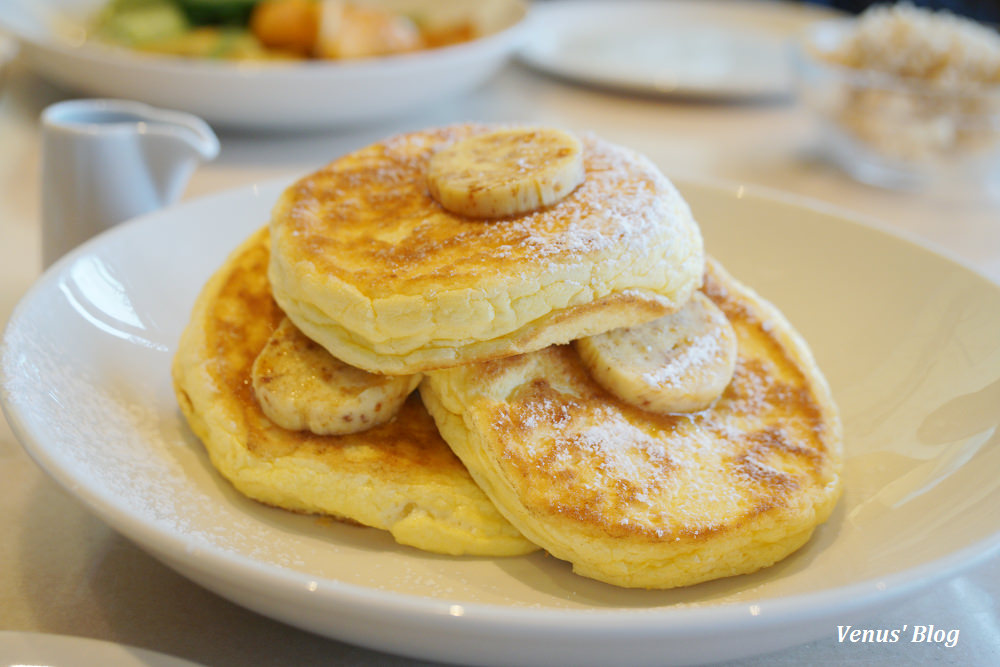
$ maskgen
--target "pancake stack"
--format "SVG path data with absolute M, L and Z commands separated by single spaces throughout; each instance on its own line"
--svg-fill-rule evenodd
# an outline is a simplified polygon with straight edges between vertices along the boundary
M 201 292 L 173 363 L 174 382 L 181 408 L 219 472 L 250 498 L 294 511 L 316 513 L 388 530 L 399 543 L 439 553 L 504 556 L 544 549 L 584 576 L 626 587 L 667 588 L 758 570 L 797 550 L 829 515 L 841 491 L 841 426 L 828 388 L 805 343 L 779 311 L 705 255 L 698 226 L 677 190 L 645 157 L 593 137 L 549 128 L 465 124 L 395 136 L 341 158 L 287 188 L 273 210 L 271 222 L 237 249 Z

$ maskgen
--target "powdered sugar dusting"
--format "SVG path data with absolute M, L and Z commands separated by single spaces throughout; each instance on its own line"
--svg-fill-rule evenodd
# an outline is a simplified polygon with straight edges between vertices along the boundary
M 601 462 L 591 479 L 584 485 L 595 490 L 612 480 L 626 483 L 638 490 L 640 499 L 645 500 L 645 493 L 663 480 L 665 472 L 670 466 L 664 446 L 614 412 L 602 411 L 595 423 L 588 422 L 582 430 L 566 432 L 564 446 L 555 449 L 555 462 L 569 466 L 578 462 L 581 456 Z
M 518 370 L 519 376 L 534 378 L 509 396 L 495 416 L 494 427 L 504 432 L 503 459 L 523 485 L 518 489 L 526 506 L 539 515 L 550 514 L 598 525 L 608 536 L 641 535 L 659 540 L 674 540 L 726 529 L 771 507 L 787 505 L 789 494 L 802 493 L 830 474 L 831 458 L 826 455 L 829 434 L 809 381 L 778 343 L 775 323 L 766 313 L 712 285 L 713 300 L 736 327 L 739 355 L 731 382 L 708 410 L 685 414 L 656 414 L 622 403 L 589 376 L 572 346 L 532 353 L 542 371 Z M 693 343 L 692 358 L 651 378 L 668 382 L 680 374 L 680 366 L 709 362 L 717 352 L 710 335 Z
M 722 358 L 724 351 L 720 343 L 720 338 L 715 335 L 705 334 L 692 337 L 686 341 L 680 353 L 671 355 L 658 367 L 644 374 L 642 378 L 647 384 L 657 387 L 676 387 L 682 384 L 700 369 L 704 368 Z
M 433 153 L 463 138 L 493 130 L 500 126 L 468 124 L 394 136 L 336 161 L 296 184 L 284 218 L 276 223 L 302 246 L 314 245 L 326 268 L 335 272 L 362 273 L 404 280 L 420 274 L 427 260 L 462 272 L 462 267 L 486 263 L 514 276 L 527 270 L 547 269 L 551 262 L 573 262 L 595 253 L 607 253 L 609 262 L 633 252 L 647 252 L 652 240 L 664 234 L 664 225 L 687 207 L 671 184 L 650 161 L 633 151 L 612 145 L 588 133 L 579 135 L 584 146 L 585 181 L 555 205 L 521 216 L 484 220 L 467 219 L 444 210 L 431 196 L 426 181 L 427 166 Z
M 551 512 L 601 524 L 611 535 L 638 532 L 662 538 L 704 524 L 704 516 L 720 505 L 735 507 L 740 501 L 738 490 L 722 484 L 710 487 L 689 483 L 700 467 L 716 468 L 720 453 L 712 450 L 713 442 L 707 431 L 697 426 L 698 418 L 680 416 L 642 425 L 619 407 L 552 394 L 548 397 L 534 396 L 529 403 L 519 403 L 517 415 L 532 432 L 532 437 L 507 443 L 505 457 L 521 470 L 530 470 L 531 487 L 521 490 L 534 503 L 548 507 Z

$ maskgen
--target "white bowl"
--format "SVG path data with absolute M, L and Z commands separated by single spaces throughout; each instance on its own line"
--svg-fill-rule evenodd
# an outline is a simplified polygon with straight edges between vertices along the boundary
M 465 93 L 484 82 L 503 65 L 520 44 L 528 8 L 523 0 L 481 0 L 471 5 L 484 36 L 465 43 L 413 53 L 351 61 L 320 61 L 252 64 L 176 58 L 139 53 L 86 40 L 83 27 L 106 0 L 15 0 L 0 3 L 0 25 L 20 39 L 27 62 L 51 81 L 90 96 L 122 98 L 193 113 L 218 126 L 252 129 L 299 130 L 330 128 L 390 118 Z M 433 11 L 451 11 L 464 0 L 413 0 Z
M 855 623 L 997 552 L 1000 547 L 1000 432 L 996 398 L 1000 380 L 1000 286 L 917 244 L 827 209 L 742 188 L 680 184 L 704 231 L 707 249 L 735 274 L 778 305 L 808 340 L 843 412 L 846 439 L 845 494 L 833 515 L 802 550 L 758 573 L 665 592 L 621 589 L 573 575 L 567 564 L 542 554 L 511 558 L 448 558 L 397 545 L 382 531 L 300 516 L 251 502 L 219 477 L 179 412 L 171 385 L 169 364 L 196 294 L 233 248 L 263 222 L 283 184 L 272 183 L 202 199 L 125 224 L 88 242 L 53 265 L 18 305 L 5 332 L 0 360 L 0 401 L 11 427 L 30 455 L 66 490 L 118 531 L 195 582 L 253 610 L 310 631 L 352 643 L 426 659 L 489 665 L 668 665 L 727 660 L 836 635 L 837 626 Z
M 793 44 L 792 59 L 800 99 L 815 119 L 819 142 L 828 157 L 858 181 L 890 188 L 913 189 L 939 185 L 954 191 L 962 185 L 981 186 L 1000 181 L 1000 85 L 958 85 L 899 76 L 874 70 L 848 67 L 832 61 L 830 57 L 855 30 L 857 18 L 819 22 L 805 30 Z

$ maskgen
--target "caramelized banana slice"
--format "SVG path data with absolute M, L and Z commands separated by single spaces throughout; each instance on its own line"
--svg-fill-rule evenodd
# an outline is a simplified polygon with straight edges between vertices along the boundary
M 278 425 L 291 430 L 308 430 L 320 435 L 334 435 L 358 432 L 388 421 L 396 414 L 407 397 L 420 382 L 420 374 L 395 376 L 373 374 L 343 363 L 304 335 L 286 317 L 276 329 L 252 366 L 252 382 L 255 394 L 265 415 Z
M 708 407 L 724 390 L 732 378 L 736 359 L 736 335 L 724 313 L 701 292 L 696 292 L 688 303 L 677 312 L 638 326 L 618 329 L 575 341 L 576 349 L 594 379 L 606 389 L 624 401 L 646 410 L 663 413 L 694 412 Z
M 431 158 L 427 175 L 431 195 L 445 208 L 461 215 L 482 218 L 511 216 L 526 213 L 558 202 L 583 182 L 585 174 L 580 140 L 568 132 L 550 128 L 518 128 L 499 130 L 461 140 L 441 150 Z

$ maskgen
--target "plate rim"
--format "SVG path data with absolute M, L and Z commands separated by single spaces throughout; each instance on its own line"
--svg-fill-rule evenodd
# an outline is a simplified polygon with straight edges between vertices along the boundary
M 156 557 L 177 561 L 194 570 L 224 576 L 247 584 L 246 573 L 256 575 L 248 580 L 263 589 L 279 591 L 283 599 L 294 599 L 307 592 L 331 610 L 342 605 L 360 605 L 398 619 L 449 615 L 453 600 L 378 589 L 349 582 L 321 578 L 207 544 L 190 545 L 179 531 L 171 531 L 118 505 L 106 503 L 99 489 L 77 482 L 53 460 L 48 449 L 21 414 L 9 391 L 10 332 L 19 326 L 30 303 L 51 288 L 66 267 L 118 235 L 139 234 L 144 226 L 153 226 L 185 209 L 201 207 L 230 198 L 264 198 L 286 186 L 293 178 L 285 177 L 248 184 L 197 198 L 140 217 L 102 233 L 59 259 L 27 290 L 14 309 L 0 339 L 0 406 L 15 437 L 36 464 L 55 482 L 97 516 Z M 747 621 L 778 623 L 789 618 L 827 612 L 817 611 L 831 606 L 845 613 L 892 602 L 954 576 L 1000 553 L 1000 530 L 957 551 L 885 577 L 870 578 L 835 588 L 762 599 L 750 606 L 747 602 L 713 601 L 640 608 L 536 608 L 492 603 L 462 602 L 463 614 L 453 618 L 464 627 L 497 628 L 507 631 L 543 630 L 577 635 L 582 631 L 668 637 L 688 633 L 716 634 L 726 628 L 742 627 Z M 717 179 L 672 178 L 679 190 L 694 189 L 731 199 L 750 197 L 787 206 L 803 207 L 837 218 L 840 222 L 879 232 L 958 266 L 1000 292 L 1000 284 L 967 262 L 929 241 L 835 205 L 765 187 Z M 630 628 L 608 628 L 608 620 L 628 618 Z
M 652 85 L 642 77 L 620 77 L 582 72 L 578 68 L 554 66 L 538 53 L 546 51 L 543 47 L 534 48 L 535 33 L 541 31 L 549 37 L 561 31 L 557 28 L 545 29 L 536 26 L 557 23 L 561 15 L 572 10 L 578 15 L 580 10 L 600 13 L 614 7 L 628 6 L 634 11 L 665 13 L 671 11 L 670 4 L 682 5 L 700 11 L 706 7 L 719 9 L 727 5 L 739 4 L 744 11 L 775 11 L 779 9 L 813 15 L 815 20 L 842 16 L 841 12 L 815 5 L 806 6 L 787 0 L 760 0 L 754 3 L 740 3 L 736 0 L 676 0 L 670 3 L 659 0 L 549 0 L 535 7 L 535 15 L 526 39 L 514 54 L 518 61 L 538 72 L 564 80 L 596 88 L 657 97 L 712 101 L 756 101 L 783 100 L 793 95 L 791 80 L 786 88 L 737 85 L 727 87 L 691 85 L 687 84 L 669 87 Z

